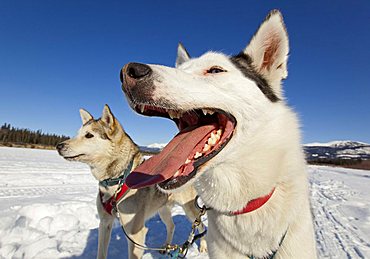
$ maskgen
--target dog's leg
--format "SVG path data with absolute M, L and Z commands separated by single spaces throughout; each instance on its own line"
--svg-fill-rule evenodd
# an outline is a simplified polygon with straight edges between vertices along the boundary
M 98 249 L 97 258 L 99 259 L 103 259 L 107 258 L 108 251 L 108 247 L 110 240 L 112 228 L 113 223 L 115 218 L 111 215 L 104 211 L 100 201 L 100 198 L 98 196 L 97 203 L 97 208 L 100 220 L 98 236 Z
M 188 217 L 191 222 L 193 222 L 198 215 L 199 214 L 199 210 L 195 207 L 194 202 L 194 200 L 192 200 L 182 205 L 183 208 L 187 217 Z M 203 253 L 207 252 L 207 243 L 205 237 L 203 237 L 202 239 L 201 237 L 199 250 L 202 254 Z M 204 230 L 205 232 L 205 225 L 201 222 L 199 226 L 199 230 L 201 234 Z
M 114 222 L 114 217 L 110 216 L 112 215 L 107 214 L 102 217 L 100 217 L 99 232 L 98 251 L 97 257 L 98 259 L 102 259 L 107 258 L 108 248 L 110 240 L 113 222 Z
M 203 236 L 200 240 L 200 244 L 199 251 L 202 253 L 206 253 L 208 251 L 207 248 L 207 244 L 205 236 L 204 238 Z M 202 223 L 200 223 L 199 227 L 200 233 L 204 233 L 202 232 L 206 231 L 205 225 Z
M 142 224 L 141 230 L 137 233 L 133 235 L 132 236 L 132 237 L 136 242 L 140 244 L 145 245 L 145 238 L 148 231 L 148 229 Z M 144 251 L 144 250 L 141 249 L 133 246 L 131 248 L 132 253 L 132 257 L 129 256 L 129 259 L 141 259 L 143 255 Z
M 164 224 L 165 224 L 167 233 L 166 244 L 171 244 L 172 242 L 173 237 L 175 228 L 174 221 L 173 223 L 171 212 L 171 208 L 170 208 L 166 205 L 164 205 L 158 212 L 161 219 Z
M 124 214 L 126 215 L 121 214 L 121 224 L 124 224 L 126 230 L 131 239 L 135 241 L 137 243 L 141 245 L 145 245 L 145 238 L 148 230 L 144 225 L 144 219 L 141 214 Z M 129 240 L 127 240 L 128 244 L 128 258 L 131 259 L 138 259 L 142 258 L 144 251 L 144 250 L 138 248 Z M 126 223 L 124 222 L 122 221 L 126 221 Z

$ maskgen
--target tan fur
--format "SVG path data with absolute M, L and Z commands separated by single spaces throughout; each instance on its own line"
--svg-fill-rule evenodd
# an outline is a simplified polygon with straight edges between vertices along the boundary
M 92 116 L 85 110 L 80 111 L 82 120 L 84 124 L 76 137 L 61 143 L 58 147 L 59 154 L 69 160 L 79 161 L 88 164 L 91 168 L 92 174 L 99 181 L 109 178 L 114 178 L 120 176 L 133 158 L 133 169 L 143 161 L 143 156 L 138 147 L 125 132 L 119 122 L 115 119 L 108 106 L 104 106 L 102 118 L 98 120 L 94 120 Z M 166 244 L 171 243 L 174 232 L 174 225 L 171 215 L 171 209 L 175 203 L 181 205 L 190 221 L 194 220 L 198 212 L 194 205 L 195 191 L 192 186 L 182 192 L 174 194 L 165 194 L 157 190 L 155 186 L 150 187 L 138 190 L 129 190 L 118 206 L 120 216 L 119 220 L 126 230 L 130 237 L 140 244 L 144 244 L 147 231 L 144 222 L 158 212 L 160 217 L 166 226 L 167 233 Z M 110 239 L 112 227 L 115 217 L 107 213 L 104 209 L 98 193 L 96 202 L 98 213 L 100 218 L 99 231 L 98 251 L 97 258 L 106 258 L 108 253 L 108 247 Z M 143 254 L 143 250 L 137 248 L 128 240 L 129 259 L 141 258 Z M 114 186 L 106 188 L 99 185 L 100 191 L 104 194 L 103 201 L 109 199 L 115 192 L 118 186 Z M 201 240 L 200 252 L 206 251 L 206 245 L 205 240 Z M 86 138 L 87 133 L 94 135 L 94 137 Z M 78 157 L 73 157 L 80 154 L 84 154 Z

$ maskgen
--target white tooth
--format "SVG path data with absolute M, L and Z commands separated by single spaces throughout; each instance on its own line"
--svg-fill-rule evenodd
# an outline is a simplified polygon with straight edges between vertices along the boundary
M 210 115 L 214 114 L 214 111 L 207 109 L 202 109 L 203 114 L 205 115 L 210 114 Z
M 222 129 L 218 129 L 220 130 L 217 130 L 217 135 L 220 136 L 222 135 Z
M 140 109 L 141 113 L 143 113 L 145 109 L 145 105 L 140 105 Z
M 218 140 L 216 134 L 212 139 L 212 145 L 214 146 L 217 142 Z
M 180 118 L 180 113 L 173 110 L 169 110 L 167 111 L 171 119 L 178 118 Z
M 215 135 L 212 136 L 212 133 L 210 138 L 209 136 L 209 138 L 208 141 L 207 141 L 209 145 L 213 146 L 215 143 L 216 142 Z
M 215 135 L 212 131 L 211 136 L 211 137 L 215 139 L 217 143 L 217 141 L 221 138 L 221 136 L 218 132 L 218 130 Z
M 199 152 L 195 152 L 197 153 L 194 155 L 195 160 L 196 159 L 202 156 L 203 154 Z
M 171 119 L 175 118 L 174 117 L 174 112 L 170 110 L 167 111 Z
M 177 171 L 176 172 L 173 177 L 176 177 L 180 175 L 180 171 L 179 170 Z
M 203 152 L 205 152 L 209 150 L 210 150 L 211 146 L 207 144 L 206 143 L 203 149 Z
M 191 162 L 191 160 L 187 159 L 186 158 L 185 164 L 187 164 Z

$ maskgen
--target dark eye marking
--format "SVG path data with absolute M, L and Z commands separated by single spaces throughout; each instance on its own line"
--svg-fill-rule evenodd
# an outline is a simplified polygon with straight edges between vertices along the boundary
M 214 74 L 219 73 L 226 72 L 228 71 L 219 66 L 214 66 L 210 68 L 206 71 L 206 74 Z
M 105 132 L 102 136 L 102 139 L 109 140 L 111 140 Z
M 95 136 L 94 135 L 88 132 L 85 134 L 86 139 L 87 138 L 91 138 Z

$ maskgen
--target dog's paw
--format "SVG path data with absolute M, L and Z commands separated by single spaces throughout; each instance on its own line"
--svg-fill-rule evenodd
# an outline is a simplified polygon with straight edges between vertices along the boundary
M 201 240 L 200 243 L 199 252 L 202 253 L 206 253 L 208 252 L 207 245 L 206 241 L 205 240 Z

